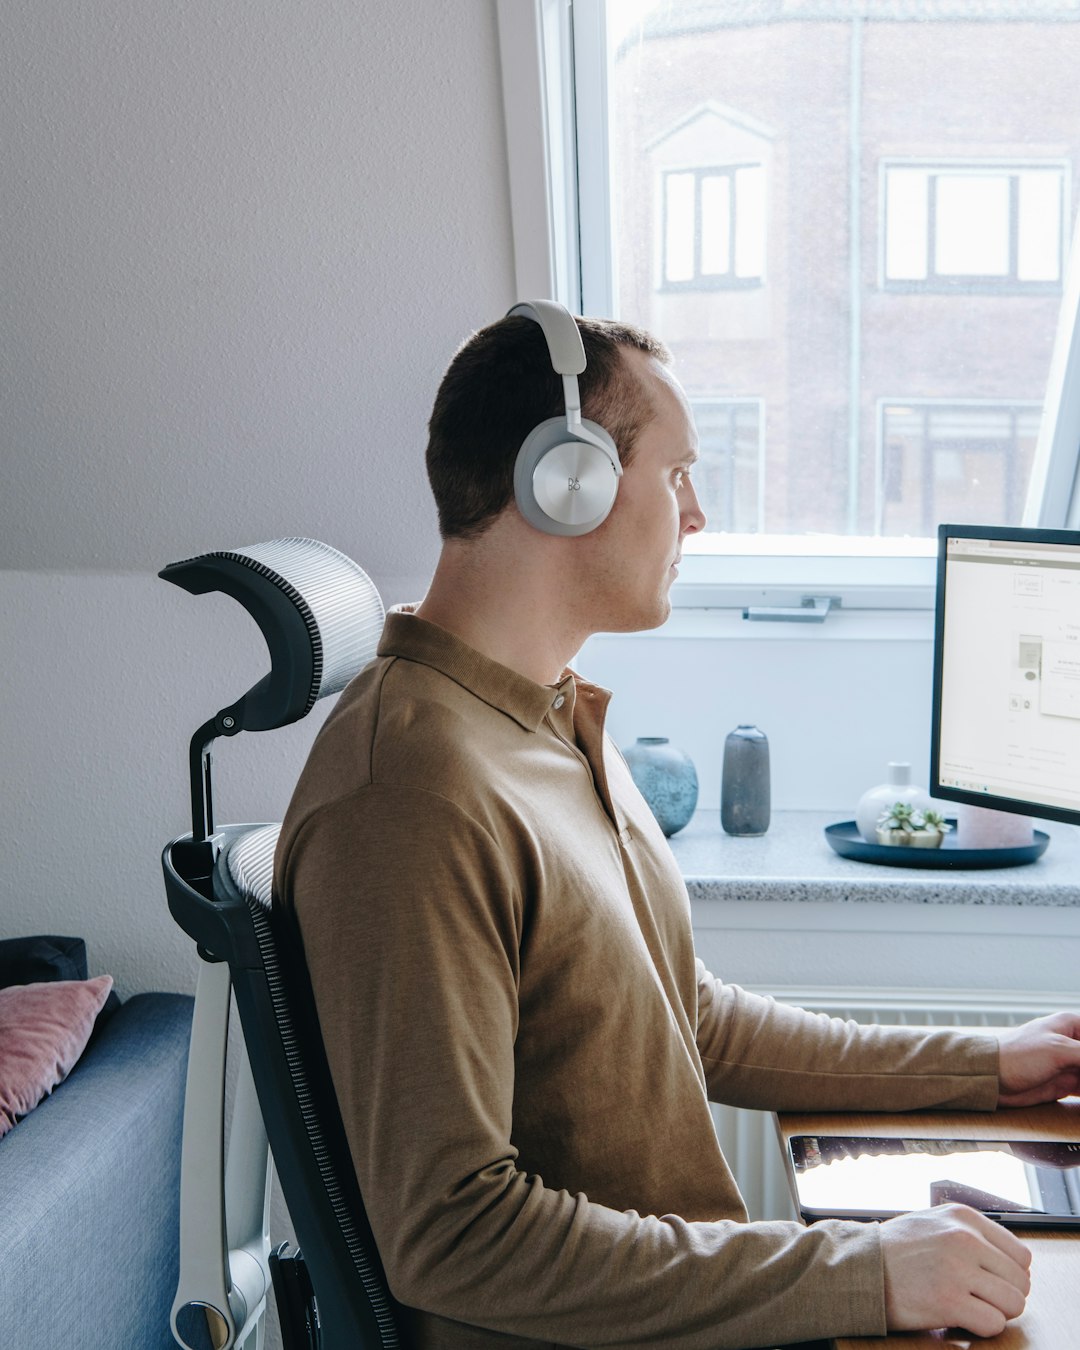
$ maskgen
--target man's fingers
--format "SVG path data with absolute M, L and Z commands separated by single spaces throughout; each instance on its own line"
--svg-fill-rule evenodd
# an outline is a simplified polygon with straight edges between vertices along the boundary
M 1073 1013 L 1057 1013 L 999 1032 L 999 1104 L 1015 1106 L 1056 1099 L 1076 1091 L 1080 1075 L 1080 1016 Z
M 1006 1228 L 977 1211 L 970 1210 L 971 1220 L 980 1236 L 1012 1263 L 1020 1266 L 1025 1272 L 1029 1272 L 1032 1258 L 1031 1249 Z
M 982 1337 L 990 1338 L 999 1335 L 1004 1329 L 1009 1318 L 994 1305 L 974 1296 L 969 1296 L 965 1301 L 965 1306 L 960 1310 L 959 1315 L 952 1320 L 951 1324 Z
M 983 1272 L 973 1282 L 972 1295 L 1002 1314 L 1004 1319 L 1009 1319 L 1019 1316 L 1024 1310 L 1027 1290 L 1020 1291 L 1010 1280 L 1000 1278 L 987 1272 Z

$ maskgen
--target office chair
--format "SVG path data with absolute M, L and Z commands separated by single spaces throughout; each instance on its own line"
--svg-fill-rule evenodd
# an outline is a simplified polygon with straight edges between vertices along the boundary
M 263 680 L 196 730 L 189 749 L 193 829 L 167 845 L 162 858 L 170 913 L 196 943 L 200 960 L 186 1094 L 181 1176 L 180 1275 L 171 1321 L 176 1341 L 192 1350 L 263 1350 L 266 1298 L 274 1287 L 286 1350 L 395 1350 L 402 1345 L 400 1309 L 390 1293 L 364 1209 L 329 1073 L 295 922 L 270 904 L 277 824 L 214 826 L 210 750 L 217 737 L 284 726 L 306 715 L 318 699 L 339 691 L 374 654 L 385 614 L 375 587 L 359 566 L 331 547 L 310 539 L 286 538 L 171 563 L 158 575 L 194 594 L 221 590 L 241 603 L 258 623 L 269 649 L 272 667 Z M 272 1249 L 268 1232 L 269 1146 L 296 1231 L 299 1253 Z M 235 998 L 244 1045 L 225 1160 L 225 1077 L 231 996 Z

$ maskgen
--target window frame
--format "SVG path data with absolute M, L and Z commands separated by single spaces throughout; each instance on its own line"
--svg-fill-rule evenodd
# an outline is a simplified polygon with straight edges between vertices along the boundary
M 1006 414 L 1012 416 L 1015 434 L 1017 414 L 1037 410 L 1042 406 L 1036 401 L 1019 398 L 964 398 L 882 395 L 877 398 L 875 414 L 875 518 L 880 528 L 885 511 L 886 471 L 886 412 L 891 407 L 905 405 L 920 412 L 925 418 L 934 412 L 966 411 Z M 1015 444 L 1017 438 L 1014 434 L 1011 443 Z
M 757 433 L 755 451 L 757 480 L 754 509 L 755 521 L 755 532 L 762 533 L 765 509 L 764 492 L 766 406 L 764 398 L 753 396 L 742 397 L 728 394 L 694 393 L 689 400 L 696 419 L 698 408 L 723 409 L 727 411 L 729 427 L 733 425 L 733 413 L 740 409 L 753 408 L 755 412 Z M 699 477 L 699 471 L 695 469 L 695 477 Z M 704 458 L 704 447 L 699 447 Z
M 1019 295 L 1061 295 L 1067 259 L 1066 227 L 1070 210 L 1070 162 L 1054 158 L 1028 159 L 917 157 L 890 156 L 879 160 L 879 208 L 878 289 L 892 294 Z M 1008 184 L 1008 233 L 1009 271 L 1007 275 L 942 273 L 936 272 L 934 258 L 938 227 L 937 180 L 942 177 L 1005 178 Z M 1028 171 L 1055 172 L 1059 175 L 1058 272 L 1057 279 L 1024 280 L 1018 276 L 1019 234 L 1019 175 Z M 888 179 L 890 171 L 919 171 L 926 176 L 928 203 L 925 224 L 927 264 L 927 277 L 919 279 L 889 277 L 888 270 Z
M 506 131 L 517 298 L 551 297 L 578 313 L 609 315 L 616 311 L 616 260 L 611 228 L 610 167 L 604 121 L 611 73 L 606 37 L 605 0 L 496 0 Z M 778 550 L 765 554 L 732 536 L 726 552 L 687 553 L 671 595 L 674 607 L 694 609 L 797 604 L 808 594 L 833 595 L 849 610 L 932 609 L 934 601 L 934 542 L 928 539 L 926 554 L 901 549 L 888 553 L 889 540 L 824 539 L 814 554 L 783 549 L 783 536 L 774 536 Z M 1080 530 L 1080 215 L 1066 247 L 1068 203 L 1064 205 L 1062 299 L 1035 457 L 1021 525 Z M 853 552 L 859 542 L 875 546 L 873 553 Z
M 660 225 L 658 234 L 660 254 L 656 289 L 668 293 L 759 289 L 765 285 L 765 247 L 762 245 L 762 270 L 755 276 L 739 276 L 737 272 L 738 220 L 739 205 L 738 176 L 740 170 L 755 169 L 764 174 L 763 164 L 746 161 L 737 163 L 701 165 L 682 167 L 666 166 L 659 171 Z M 669 208 L 668 181 L 674 176 L 693 176 L 693 273 L 689 279 L 671 279 L 668 275 L 668 214 Z M 703 191 L 705 180 L 725 180 L 728 185 L 728 270 L 724 273 L 704 271 L 702 265 L 704 232 L 703 225 Z

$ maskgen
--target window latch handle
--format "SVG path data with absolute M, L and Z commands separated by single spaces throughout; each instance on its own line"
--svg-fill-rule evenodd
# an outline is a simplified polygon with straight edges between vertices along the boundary
M 743 609 L 743 619 L 751 621 L 797 622 L 823 623 L 833 608 L 839 608 L 841 604 L 840 597 L 830 596 L 803 596 L 799 606 L 766 606 L 748 607 Z

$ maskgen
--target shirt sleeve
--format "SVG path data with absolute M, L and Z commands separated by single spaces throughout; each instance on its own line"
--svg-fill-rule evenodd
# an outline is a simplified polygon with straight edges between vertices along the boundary
M 326 1048 L 356 1171 L 391 1289 L 401 1303 L 454 1321 L 565 1346 L 727 1350 L 840 1334 L 881 1334 L 885 1332 L 882 1264 L 877 1226 L 827 1220 L 807 1230 L 797 1223 L 700 1222 L 612 1209 L 554 1187 L 521 1166 L 513 1138 L 519 963 L 528 919 L 518 887 L 491 835 L 451 801 L 417 788 L 377 786 L 320 808 L 292 834 L 279 861 L 279 892 L 297 914 Z M 722 1051 L 725 1039 L 718 1025 L 711 1042 Z
M 992 1110 L 997 1105 L 999 1052 L 996 1037 L 956 1031 L 860 1024 L 787 1005 L 717 980 L 698 960 L 698 1043 L 711 1100 L 755 1109 L 788 1111 L 853 1110 L 890 1112 L 919 1109 Z

